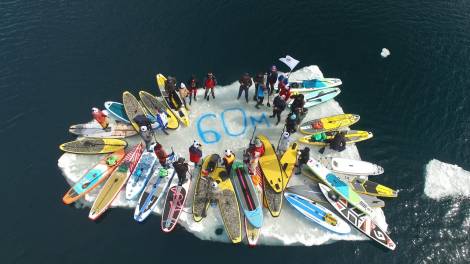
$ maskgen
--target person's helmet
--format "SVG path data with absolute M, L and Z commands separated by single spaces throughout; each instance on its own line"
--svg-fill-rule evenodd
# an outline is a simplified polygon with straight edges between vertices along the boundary
M 218 185 L 216 181 L 212 181 L 211 183 L 211 187 L 214 189 L 215 189 L 219 186 Z
M 197 148 L 197 147 L 201 147 L 202 146 L 198 141 L 194 140 L 193 142 L 193 146 Z
M 279 80 L 280 82 L 284 80 L 285 79 L 284 75 L 280 75 L 278 78 L 278 82 Z
M 288 132 L 284 132 L 282 136 L 285 138 L 288 138 L 290 135 L 290 133 Z
M 274 64 L 271 68 L 271 71 L 277 71 L 277 68 Z
M 245 72 L 243 75 L 243 76 L 248 77 L 249 77 L 249 73 Z
M 148 129 L 147 126 L 141 126 L 140 129 L 141 132 L 145 132 L 149 130 Z
M 297 118 L 296 114 L 293 113 L 290 117 L 291 120 L 296 120 Z
M 98 113 L 99 109 L 95 107 L 92 107 L 92 112 L 96 113 L 97 111 Z
M 186 160 L 182 157 L 179 157 L 177 161 L 179 162 L 177 163 L 182 163 Z
M 225 152 L 225 156 L 229 156 L 232 155 L 232 151 L 230 149 L 226 149 Z
M 262 143 L 260 139 L 258 138 L 256 138 L 254 142 L 256 147 L 261 147 L 262 145 Z
M 212 72 L 208 72 L 207 76 L 210 77 L 214 76 L 213 75 L 213 73 Z
M 186 88 L 185 84 L 183 83 L 180 84 L 180 89 L 182 89 Z

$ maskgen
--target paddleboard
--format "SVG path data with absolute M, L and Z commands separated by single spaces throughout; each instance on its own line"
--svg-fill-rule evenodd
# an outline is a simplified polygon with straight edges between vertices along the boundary
M 341 80 L 337 78 L 322 78 L 320 79 L 315 79 L 298 81 L 290 82 L 288 84 L 291 89 L 291 92 L 306 92 L 315 91 L 315 90 L 327 88 L 339 86 L 343 83 L 342 82 Z
M 187 171 L 187 179 L 185 183 L 181 186 L 178 185 L 177 176 L 172 182 L 167 193 L 162 214 L 161 227 L 163 232 L 170 232 L 174 229 L 183 210 L 187 195 L 189 190 L 191 179 L 191 175 Z
M 76 201 L 100 185 L 103 181 L 107 179 L 110 174 L 118 167 L 121 161 L 125 155 L 125 151 L 122 149 L 111 154 L 106 156 L 102 159 L 92 168 L 81 177 L 70 189 L 63 197 L 62 200 L 65 204 L 70 204 Z
M 226 232 L 230 240 L 234 243 L 240 243 L 242 239 L 241 218 L 239 205 L 237 199 L 233 185 L 225 168 L 221 167 L 217 167 L 211 175 L 212 179 L 217 183 L 217 203 Z
M 76 135 L 85 137 L 104 138 L 123 138 L 132 136 L 137 134 L 137 133 L 132 126 L 126 123 L 118 122 L 110 122 L 109 126 L 104 130 L 97 122 L 90 123 L 71 125 L 69 128 L 69 132 Z
M 309 134 L 315 134 L 317 133 L 338 130 L 342 128 L 348 127 L 354 124 L 360 120 L 360 116 L 353 114 L 340 114 L 311 120 L 304 123 L 299 126 L 300 133 L 311 135 Z
M 343 220 L 335 214 L 320 204 L 300 195 L 288 192 L 285 192 L 284 195 L 287 201 L 299 212 L 303 215 L 309 220 L 317 224 L 330 231 L 340 234 L 348 234 L 351 230 L 348 224 Z
M 330 188 L 320 183 L 319 184 L 320 188 L 325 197 L 332 206 L 351 224 L 357 229 L 367 236 L 381 245 L 391 250 L 395 250 L 396 245 L 386 232 L 379 227 L 372 219 L 372 218 L 350 203 L 342 197 L 335 197 L 339 199 L 332 199 L 335 198 Z
M 373 133 L 372 132 L 356 130 L 348 130 L 345 136 L 346 140 L 346 144 L 350 144 L 360 142 L 369 139 L 373 137 Z M 299 143 L 306 144 L 318 146 L 327 146 L 332 139 L 333 139 L 336 132 L 326 132 L 328 138 L 324 141 L 312 141 L 311 136 L 312 135 L 305 136 L 298 139 Z
M 62 151 L 71 153 L 80 154 L 98 154 L 111 153 L 123 149 L 127 146 L 127 142 L 123 140 L 119 139 L 99 138 L 85 138 L 61 144 L 59 147 Z
M 141 143 L 132 148 L 126 155 L 124 159 L 119 166 L 110 176 L 101 189 L 98 195 L 91 208 L 89 215 L 89 219 L 95 220 L 104 213 L 115 199 L 123 187 L 126 183 L 129 177 L 135 168 L 141 155 L 144 148 L 143 144 Z
M 293 174 L 295 166 L 297 162 L 297 156 L 299 148 L 297 143 L 293 142 L 289 147 L 283 155 L 280 160 L 281 167 L 283 171 L 283 190 L 285 189 L 289 181 Z
M 166 112 L 168 121 L 167 128 L 170 129 L 176 129 L 180 126 L 178 120 L 173 112 L 166 105 L 161 103 L 156 97 L 145 91 L 139 91 L 139 96 L 143 105 L 150 113 L 151 114 L 156 117 L 161 109 L 162 109 Z
M 382 167 L 372 163 L 359 160 L 347 159 L 343 158 L 327 157 L 321 157 L 319 160 L 325 167 L 335 172 L 340 173 L 359 176 L 376 175 L 382 174 L 385 171 Z
M 110 101 L 106 101 L 104 104 L 104 106 L 111 115 L 116 119 L 127 124 L 129 124 L 131 123 L 125 111 L 124 106 L 122 103 Z
M 249 247 L 254 247 L 257 243 L 259 239 L 261 231 L 261 228 L 257 228 L 255 227 L 248 221 L 246 217 L 244 218 L 245 230 L 247 239 Z M 261 186 L 255 186 L 256 193 L 260 202 L 262 199 L 262 191 Z
M 139 222 L 143 222 L 154 210 L 157 206 L 167 190 L 175 175 L 174 169 L 172 167 L 166 168 L 158 164 L 155 172 L 150 179 L 141 195 L 134 211 L 134 219 Z M 170 164 L 178 159 L 178 155 L 175 154 L 167 158 L 167 163 Z
M 249 222 L 252 225 L 256 228 L 261 228 L 263 221 L 263 213 L 260 201 L 258 198 L 257 192 L 250 176 L 246 168 L 242 162 L 238 161 L 234 161 L 232 165 L 231 171 L 230 178 L 235 189 L 240 206 L 244 213 L 245 217 Z
M 327 89 L 323 89 L 314 91 L 307 93 L 304 94 L 304 102 L 305 100 L 304 108 L 309 108 L 325 102 L 330 100 L 340 94 L 341 90 L 338 88 L 325 88 Z M 288 102 L 289 109 L 293 101 Z
M 350 183 L 353 190 L 359 193 L 365 194 L 368 195 L 384 197 L 397 197 L 398 193 L 397 191 L 385 186 L 369 180 L 363 179 L 356 177 Z
M 126 185 L 126 200 L 133 200 L 139 197 L 145 186 L 149 180 L 153 173 L 153 168 L 157 161 L 157 157 L 153 151 L 151 152 L 145 151 L 141 156 L 139 161 L 135 169 L 131 175 Z
M 308 169 L 309 169 L 325 184 L 354 206 L 363 212 L 369 215 L 374 216 L 374 212 L 370 206 L 354 191 L 350 187 L 347 182 L 344 181 L 325 167 L 315 159 L 309 159 L 306 165 Z
M 178 99 L 181 101 L 177 102 L 169 102 L 169 96 L 165 90 L 165 86 L 166 76 L 165 78 L 162 74 L 158 74 L 157 73 L 156 78 L 157 85 L 161 95 L 165 100 L 162 100 L 169 109 L 172 109 L 175 115 L 183 125 L 188 126 L 190 125 L 189 113 L 188 111 L 184 106 L 184 105 L 179 97 L 179 93 L 175 92 L 173 97 L 174 99 Z M 180 105 L 179 109 L 175 109 L 174 105 Z
M 283 188 L 283 181 L 282 170 L 278 159 L 273 146 L 267 137 L 263 135 L 258 135 L 257 138 L 261 141 L 264 146 L 265 151 L 263 155 L 259 159 L 259 165 L 266 179 L 266 183 L 277 193 L 281 192 Z
M 209 199 L 211 188 L 211 175 L 218 166 L 219 159 L 219 155 L 213 154 L 205 157 L 202 162 L 201 169 L 197 175 L 196 184 L 193 197 L 192 209 L 194 221 L 199 222 L 204 218 L 206 213 L 209 206 L 210 198 Z
M 296 188 L 291 190 L 291 187 L 287 188 L 291 192 L 296 193 L 313 200 L 316 202 L 322 202 L 327 203 L 322 193 L 318 186 L 319 179 L 310 171 L 307 169 L 303 169 L 302 174 L 308 178 L 314 181 L 314 183 L 307 186 L 302 185 L 302 187 L 298 186 L 291 186 Z M 383 200 L 379 199 L 375 196 L 371 196 L 359 193 L 358 193 L 361 198 L 366 202 L 366 204 L 373 208 L 380 208 L 385 207 L 385 203 Z M 347 178 L 342 180 L 347 181 Z

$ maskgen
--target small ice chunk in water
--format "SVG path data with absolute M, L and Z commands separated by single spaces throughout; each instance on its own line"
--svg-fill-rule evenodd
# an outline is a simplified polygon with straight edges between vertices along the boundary
M 390 52 L 387 48 L 383 48 L 381 52 L 381 56 L 384 58 L 388 57 L 388 55 L 389 57 L 391 53 Z

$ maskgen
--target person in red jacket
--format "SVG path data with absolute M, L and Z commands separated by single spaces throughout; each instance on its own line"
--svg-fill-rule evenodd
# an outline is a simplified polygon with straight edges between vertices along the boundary
M 188 80 L 187 85 L 189 92 L 189 105 L 191 105 L 192 101 L 192 97 L 194 97 L 194 101 L 197 101 L 196 94 L 197 96 L 197 91 L 198 87 L 200 87 L 199 81 L 197 80 L 195 75 L 191 75 L 190 79 Z
M 159 143 L 157 143 L 154 148 L 154 151 L 156 155 L 159 160 L 160 164 L 165 167 L 167 166 L 166 161 L 169 156 L 163 148 L 161 144 Z
M 287 84 L 287 80 L 282 74 L 278 79 L 278 85 L 279 95 L 285 95 L 286 99 L 286 101 L 291 97 L 291 93 L 290 88 Z
M 201 148 L 201 144 L 195 140 L 194 140 L 193 144 L 189 147 L 189 151 L 190 161 L 193 162 L 195 167 L 199 165 L 198 164 L 203 154 Z
M 217 84 L 217 82 L 216 78 L 213 74 L 212 72 L 209 72 L 204 82 L 205 93 L 204 98 L 205 100 L 206 98 L 208 102 L 209 100 L 209 89 L 211 92 L 212 98 L 215 99 L 214 88 Z
M 109 124 L 108 117 L 108 113 L 106 110 L 100 111 L 98 108 L 94 107 L 92 109 L 92 115 L 95 120 L 100 124 L 103 129 L 104 129 L 108 128 Z
M 259 158 L 263 155 L 264 155 L 265 150 L 263 145 L 261 141 L 257 138 L 254 141 L 254 145 L 249 148 L 250 158 L 250 171 L 254 174 L 258 165 Z

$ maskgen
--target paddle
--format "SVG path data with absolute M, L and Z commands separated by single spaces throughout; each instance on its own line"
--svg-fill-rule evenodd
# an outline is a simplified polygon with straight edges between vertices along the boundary
M 127 145 L 127 143 L 123 145 L 124 144 L 116 144 L 100 143 L 96 143 L 89 141 L 84 140 L 84 141 L 83 145 L 86 146 L 101 146 L 99 145 L 106 146 L 121 146 L 126 147 Z

